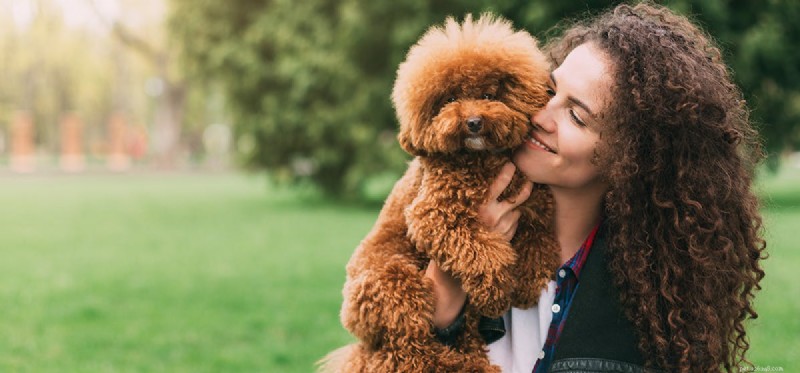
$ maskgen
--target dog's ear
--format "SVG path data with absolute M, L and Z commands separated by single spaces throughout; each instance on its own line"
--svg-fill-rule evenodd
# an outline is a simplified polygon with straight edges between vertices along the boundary
M 419 134 L 420 126 L 425 124 L 419 122 L 425 120 L 418 115 L 414 115 L 404 119 L 409 123 L 400 123 L 400 130 L 398 134 L 398 140 L 403 150 L 412 155 L 417 156 L 424 155 L 424 152 L 418 148 L 416 144 Z
M 401 126 L 400 130 L 397 137 L 400 145 L 403 150 L 410 154 L 415 155 L 416 151 L 415 147 L 413 146 L 413 142 L 411 138 L 410 129 L 406 126 Z
M 418 84 L 416 90 L 401 90 L 402 85 L 396 83 L 392 98 L 396 110 L 399 123 L 399 132 L 397 138 L 403 150 L 412 155 L 417 156 L 424 156 L 428 154 L 428 150 L 424 141 L 426 134 L 430 129 L 431 123 L 435 115 L 433 111 L 439 99 L 435 94 L 420 94 L 421 89 Z
M 518 78 L 512 75 L 504 76 L 501 80 L 497 90 L 496 98 L 502 101 L 513 110 L 524 112 L 525 106 L 521 98 L 525 93 Z
M 548 88 L 546 80 L 546 75 L 540 74 L 538 75 L 526 72 L 525 74 L 505 76 L 502 80 L 498 92 L 498 98 L 503 101 L 510 107 L 515 110 L 526 113 L 532 114 L 539 111 L 546 105 L 551 97 L 547 94 Z

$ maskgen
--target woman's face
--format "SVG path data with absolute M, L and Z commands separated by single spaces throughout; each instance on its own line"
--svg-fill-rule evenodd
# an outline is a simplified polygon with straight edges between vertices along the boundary
M 602 126 L 600 115 L 611 95 L 610 70 L 604 54 L 592 44 L 583 44 L 574 49 L 557 69 L 552 72 L 549 84 L 551 98 L 545 108 L 531 118 L 535 127 L 529 140 L 516 151 L 514 158 L 515 164 L 528 178 L 535 182 L 549 185 L 553 188 L 563 188 L 578 189 L 596 186 L 602 183 L 597 165 L 592 162 Z

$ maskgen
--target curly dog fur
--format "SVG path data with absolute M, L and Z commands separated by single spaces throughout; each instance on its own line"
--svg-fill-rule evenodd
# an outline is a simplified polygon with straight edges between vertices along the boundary
M 359 245 L 348 264 L 341 318 L 344 326 L 361 341 L 330 354 L 322 370 L 352 372 L 498 372 L 499 368 L 490 364 L 478 328 L 479 317 L 498 317 L 511 307 L 531 308 L 559 262 L 552 235 L 552 198 L 543 186 L 535 186 L 530 198 L 523 204 L 519 227 L 511 244 L 482 225 L 477 219 L 477 207 L 487 200 L 489 186 L 515 149 L 530 136 L 530 116 L 542 108 L 549 98 L 545 87 L 550 68 L 535 39 L 523 31 L 514 31 L 508 21 L 486 14 L 474 21 L 470 15 L 460 24 L 450 17 L 443 27 L 432 27 L 409 52 L 399 69 L 392 95 L 400 125 L 399 141 L 404 150 L 416 157 L 389 196 L 371 232 Z M 469 298 L 465 310 L 466 328 L 452 347 L 436 341 L 433 329 L 434 295 L 431 281 L 422 275 L 430 259 L 460 280 Z M 519 171 L 500 199 L 515 196 L 525 182 Z

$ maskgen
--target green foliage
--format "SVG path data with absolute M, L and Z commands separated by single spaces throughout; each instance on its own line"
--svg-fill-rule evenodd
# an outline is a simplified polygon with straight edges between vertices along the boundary
M 375 193 L 372 175 L 399 175 L 407 158 L 396 143 L 396 121 L 389 97 L 396 69 L 408 49 L 430 25 L 441 23 L 448 14 L 458 17 L 488 10 L 503 15 L 536 35 L 543 35 L 560 20 L 577 17 L 606 8 L 619 2 L 598 0 L 579 2 L 552 0 L 531 2 L 518 0 L 482 1 L 455 0 L 439 1 L 417 0 L 398 2 L 348 0 L 334 1 L 325 0 L 215 1 L 172 0 L 170 28 L 183 52 L 185 65 L 193 76 L 221 83 L 234 118 L 242 156 L 250 167 L 268 169 L 277 179 L 289 181 L 309 180 L 330 194 L 341 197 L 364 197 L 366 188 Z M 795 22 L 799 5 L 789 1 L 747 2 L 677 0 L 668 4 L 683 13 L 694 14 L 721 42 L 748 98 L 756 110 L 756 117 L 764 126 L 764 135 L 771 150 L 783 149 L 798 140 L 797 119 L 800 106 L 797 77 L 798 51 L 786 49 L 800 35 Z
M 681 0 L 670 2 L 673 8 L 693 16 L 712 36 L 716 37 L 724 52 L 727 61 L 753 112 L 753 118 L 760 127 L 770 158 L 770 164 L 773 169 L 777 166 L 777 158 L 783 150 L 800 148 L 800 71 L 797 67 L 800 63 L 800 25 L 797 21 L 800 17 L 800 2 L 789 0 L 747 1 L 707 0 Z

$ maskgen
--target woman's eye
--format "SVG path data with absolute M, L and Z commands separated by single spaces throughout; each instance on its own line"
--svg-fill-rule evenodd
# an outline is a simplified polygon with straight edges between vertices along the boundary
M 487 93 L 486 93 L 482 95 L 482 98 L 486 100 L 492 100 L 494 99 L 494 95 Z
M 569 109 L 569 113 L 573 121 L 578 125 L 582 127 L 585 127 L 586 125 L 584 121 L 580 119 L 576 113 L 573 109 Z

